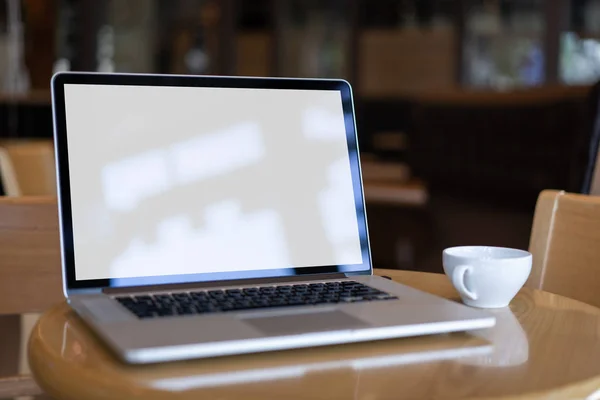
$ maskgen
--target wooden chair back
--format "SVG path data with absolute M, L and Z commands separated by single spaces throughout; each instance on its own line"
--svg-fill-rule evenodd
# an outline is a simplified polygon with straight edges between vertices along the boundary
M 21 314 L 39 313 L 64 300 L 62 292 L 62 281 L 56 197 L 12 197 L 2 196 L 0 200 L 0 398 L 9 398 L 20 396 L 40 395 L 41 391 L 30 376 L 19 375 L 21 355 L 26 340 L 21 329 Z
M 20 196 L 20 190 L 16 174 L 10 156 L 5 148 L 0 147 L 0 176 L 3 192 L 0 192 L 4 195 L 9 196 Z
M 533 268 L 527 286 L 555 293 L 585 302 L 600 307 L 600 236 L 600 197 L 546 190 L 541 193 L 537 202 L 530 240 L 530 251 L 533 255 Z
M 57 205 L 55 197 L 0 197 L 0 315 L 40 312 L 63 300 L 61 265 L 58 229 Z
M 3 168 L 2 173 L 2 177 L 5 184 L 5 194 L 9 196 L 33 196 L 56 195 L 57 191 L 56 186 L 56 171 L 53 145 L 52 141 L 46 140 L 18 141 L 14 140 L 4 142 L 0 144 L 0 163 Z

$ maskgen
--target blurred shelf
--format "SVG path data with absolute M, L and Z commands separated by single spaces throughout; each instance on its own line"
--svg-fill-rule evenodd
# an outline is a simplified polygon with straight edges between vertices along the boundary
M 406 163 L 372 160 L 363 158 L 361 161 L 362 173 L 363 180 L 370 182 L 402 183 L 406 183 L 410 180 L 411 172 L 409 167 Z
M 540 31 L 534 31 L 512 30 L 501 30 L 496 32 L 482 31 L 471 31 L 468 33 L 468 37 L 474 37 L 492 39 L 499 39 L 507 41 L 510 40 L 519 39 L 542 40 L 544 32 Z
M 408 148 L 408 136 L 405 132 L 399 131 L 380 131 L 373 134 L 372 142 L 373 150 L 377 152 L 378 151 L 406 151 Z
M 589 39 L 600 40 L 600 32 L 598 31 L 577 30 L 573 30 L 575 31 L 571 31 L 571 33 L 574 33 L 579 37 L 583 39 Z M 566 33 L 568 32 L 564 32 L 562 33 Z
M 420 180 L 414 179 L 404 183 L 382 182 L 367 180 L 363 182 L 365 199 L 367 205 L 380 204 L 395 205 L 413 207 L 423 207 L 428 203 L 429 195 L 426 185 Z
M 364 98 L 389 97 L 426 90 L 437 91 L 450 89 L 456 85 L 456 72 L 457 62 L 455 49 L 459 39 L 455 30 L 450 28 L 425 30 L 411 29 L 368 29 L 361 32 L 357 37 L 357 45 L 359 57 L 357 61 L 357 77 L 358 83 L 355 88 L 356 93 Z
M 51 92 L 44 90 L 40 90 L 38 91 L 31 91 L 27 93 L 19 94 L 14 94 L 4 93 L 0 92 L 0 105 L 4 104 L 27 105 L 51 105 Z

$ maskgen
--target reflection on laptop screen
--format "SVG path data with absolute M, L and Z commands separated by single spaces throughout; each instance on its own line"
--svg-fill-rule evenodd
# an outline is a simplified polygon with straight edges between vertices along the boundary
M 76 275 L 78 280 L 307 267 L 312 266 L 361 264 L 362 258 L 341 97 L 338 91 L 306 90 L 80 85 L 66 84 L 65 89 L 66 114 Z

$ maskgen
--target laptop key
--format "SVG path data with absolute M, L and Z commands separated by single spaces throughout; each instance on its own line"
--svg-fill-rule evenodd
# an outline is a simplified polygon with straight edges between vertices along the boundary
M 397 300 L 398 298 L 399 297 L 388 295 L 389 294 L 386 294 L 382 295 L 376 296 L 376 299 L 379 300 Z
M 135 304 L 135 300 L 130 297 L 126 296 L 128 297 L 117 297 L 116 300 L 120 303 L 124 305 L 126 305 Z
M 192 315 L 196 313 L 196 312 L 195 308 L 189 307 L 184 307 L 180 308 L 178 308 L 174 311 L 178 314 L 176 315 Z
M 173 309 L 169 308 L 164 308 L 166 309 L 161 309 L 157 311 L 158 316 L 170 316 L 174 314 L 174 313 Z
M 209 305 L 209 306 L 202 308 L 202 313 L 209 313 L 220 312 L 221 310 L 221 308 L 220 307 L 216 307 L 212 305 Z

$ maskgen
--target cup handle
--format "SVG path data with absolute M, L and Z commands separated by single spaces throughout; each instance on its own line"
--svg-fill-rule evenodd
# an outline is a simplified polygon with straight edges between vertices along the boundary
M 472 271 L 472 267 L 469 265 L 458 265 L 454 270 L 452 274 L 452 282 L 455 287 L 461 295 L 469 299 L 474 301 L 478 298 L 477 294 L 467 288 L 465 284 L 465 274 Z

